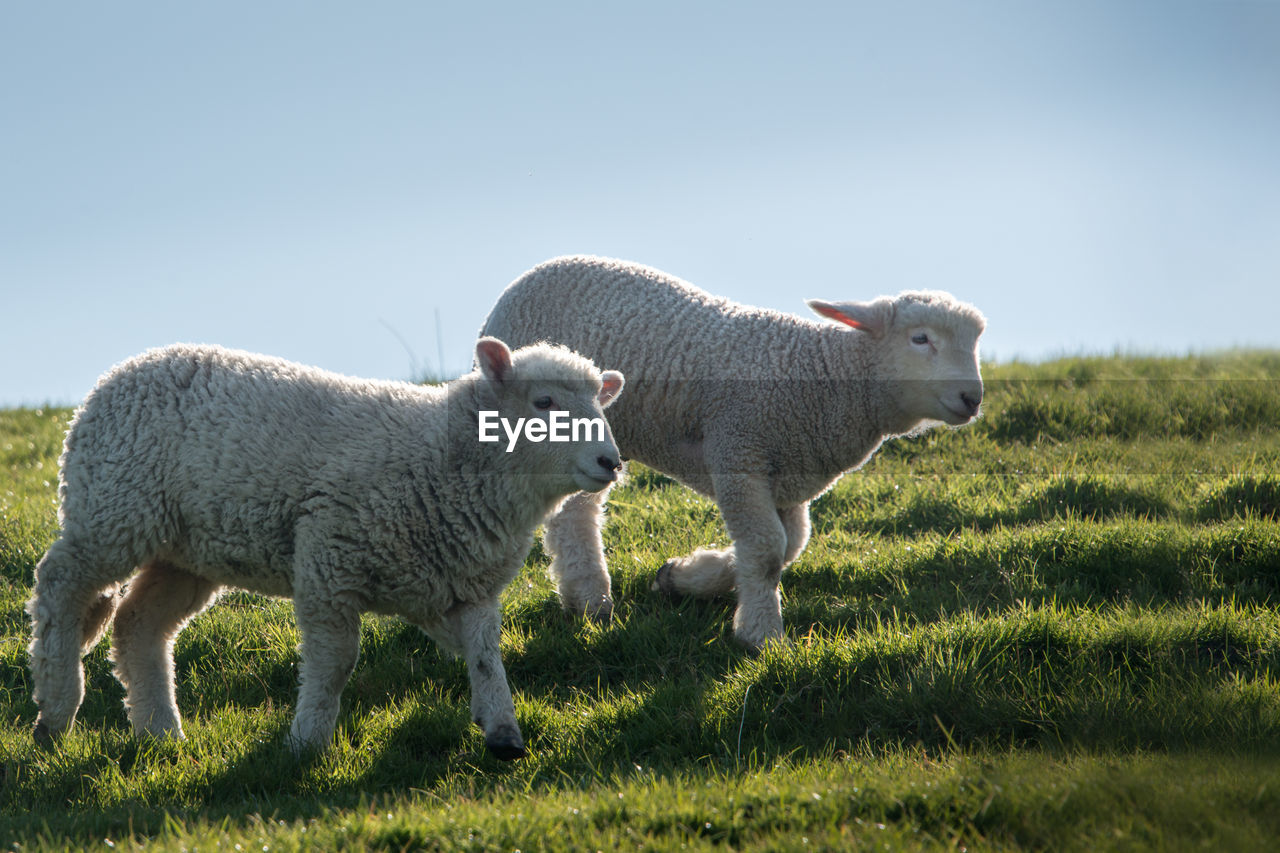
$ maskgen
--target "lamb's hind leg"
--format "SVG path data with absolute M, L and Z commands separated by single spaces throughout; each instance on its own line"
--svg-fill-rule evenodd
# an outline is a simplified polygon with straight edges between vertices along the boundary
M 704 548 L 698 549 L 686 556 L 669 559 L 659 569 L 652 588 L 671 596 L 689 596 L 701 598 L 712 598 L 733 591 L 735 584 L 735 550 L 731 547 L 723 549 Z
M 37 740 L 46 741 L 70 728 L 84 696 L 83 656 L 99 642 L 119 601 L 120 580 L 127 576 L 131 566 L 112 573 L 84 554 L 94 553 L 88 549 L 79 549 L 65 535 L 53 544 L 37 566 L 34 592 L 26 607 L 32 623 L 32 637 L 29 653 L 35 700 L 39 709 L 34 734 Z
M 611 618 L 613 607 L 610 578 L 606 564 L 602 539 L 603 505 L 608 493 L 609 489 L 599 492 L 581 492 L 571 495 L 546 522 L 543 543 L 552 558 L 549 573 L 556 583 L 563 607 L 572 613 L 581 614 L 594 621 L 605 622 Z
M 710 598 L 731 592 L 736 587 L 736 548 L 730 547 L 725 549 L 697 549 L 688 556 L 669 559 L 659 570 L 652 589 L 671 595 L 685 595 L 704 598 Z M 810 533 L 807 503 L 777 510 L 786 538 L 786 545 L 782 560 L 783 569 L 795 560 L 805 547 Z
M 807 544 L 811 531 L 808 502 L 778 510 L 779 517 L 785 531 L 787 543 L 782 563 L 784 569 L 796 560 Z
M 113 652 L 116 677 L 125 686 L 127 712 L 135 734 L 184 738 L 176 701 L 173 648 L 177 635 L 191 618 L 207 607 L 216 598 L 219 588 L 217 584 L 162 562 L 154 562 L 145 566 L 129 585 L 114 621 Z

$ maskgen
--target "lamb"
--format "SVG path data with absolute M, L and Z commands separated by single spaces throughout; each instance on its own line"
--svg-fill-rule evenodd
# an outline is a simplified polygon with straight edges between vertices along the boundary
M 483 326 L 484 333 L 523 343 L 551 340 L 620 369 L 628 375 L 628 395 L 607 415 L 624 459 L 633 458 L 716 500 L 733 543 L 726 549 L 703 549 L 668 561 L 658 570 L 655 588 L 668 594 L 708 597 L 736 590 L 735 637 L 752 650 L 784 637 L 779 594 L 780 573 L 800 555 L 810 534 L 808 505 L 846 472 L 862 466 L 886 439 L 927 429 L 935 424 L 962 425 L 978 417 L 983 391 L 976 346 L 986 323 L 980 311 L 941 292 L 907 292 L 866 302 L 806 302 L 829 323 L 729 302 L 655 269 L 611 259 L 577 256 L 553 259 L 525 273 L 504 291 Z M 597 620 L 608 620 L 614 605 L 600 537 L 602 506 L 608 490 L 573 495 L 547 523 L 544 538 L 563 607 Z
M 357 662 L 362 611 L 399 615 L 466 660 L 471 688 L 471 711 L 492 754 L 507 761 L 526 754 L 499 650 L 499 595 L 520 569 L 537 525 L 567 494 L 598 491 L 614 482 L 622 465 L 601 410 L 620 394 L 624 378 L 562 348 L 541 344 L 511 351 L 500 339 L 481 338 L 474 349 L 478 369 L 443 387 L 359 380 L 280 360 L 216 347 L 175 346 L 143 353 L 105 374 L 74 417 L 60 462 L 61 534 L 37 566 L 34 593 L 26 608 L 32 619 L 30 662 L 39 712 L 34 736 L 44 743 L 71 727 L 84 695 L 82 659 L 113 622 L 114 670 L 125 689 L 127 714 L 136 734 L 184 738 L 175 698 L 173 647 L 177 634 L 227 586 L 293 599 L 302 640 L 300 690 L 288 740 L 295 751 L 325 747 L 332 739 L 343 688 Z M 527 441 L 518 447 L 480 440 L 480 414 L 492 412 L 512 422 L 552 421 L 567 414 L 599 426 L 574 441 Z

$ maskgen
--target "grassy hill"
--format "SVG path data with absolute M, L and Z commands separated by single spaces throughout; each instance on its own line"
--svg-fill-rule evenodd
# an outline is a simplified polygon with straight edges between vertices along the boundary
M 588 626 L 562 616 L 537 546 L 505 599 L 504 656 L 531 757 L 511 765 L 491 760 L 469 718 L 466 670 L 403 622 L 365 617 L 361 661 L 345 692 L 335 748 L 299 764 L 282 744 L 294 703 L 297 633 L 289 604 L 236 592 L 195 621 L 178 642 L 179 697 L 189 741 L 138 744 L 129 733 L 104 644 L 87 658 L 87 696 L 75 731 L 51 752 L 32 744 L 24 605 L 36 561 L 56 534 L 56 463 L 69 410 L 0 411 L 0 846 L 29 850 L 150 843 L 162 849 L 518 849 L 895 847 L 1264 849 L 1280 835 L 1280 352 L 1247 352 L 1192 358 L 1088 358 L 989 366 L 987 416 L 973 427 L 896 441 L 813 505 L 814 539 L 782 581 L 789 644 L 752 657 L 731 642 L 731 601 L 669 603 L 648 589 L 664 558 L 726 537 L 714 505 L 640 465 L 615 493 L 606 534 L 619 606 L 611 626 Z

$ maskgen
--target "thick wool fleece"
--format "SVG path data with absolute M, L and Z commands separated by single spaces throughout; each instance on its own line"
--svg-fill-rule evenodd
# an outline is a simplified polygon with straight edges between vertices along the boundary
M 117 606 L 114 656 L 134 727 L 140 732 L 182 736 L 173 694 L 172 641 L 183 625 L 228 586 L 294 599 L 303 640 L 303 682 L 292 736 L 296 745 L 322 745 L 331 735 L 342 686 L 356 661 L 361 611 L 401 615 L 468 659 L 473 682 L 473 708 L 496 752 L 523 752 L 497 650 L 497 596 L 520 568 L 537 524 L 564 496 L 585 486 L 571 471 L 583 447 L 566 451 L 547 444 L 516 454 L 477 441 L 478 410 L 525 410 L 524 389 L 558 380 L 564 401 L 584 400 L 575 415 L 599 414 L 600 373 L 590 362 L 559 347 L 531 347 L 512 353 L 495 340 L 488 345 L 508 381 L 477 371 L 444 387 L 354 379 L 276 359 L 213 347 L 177 346 L 145 353 L 106 373 L 77 413 L 65 441 L 60 484 L 62 534 L 37 568 L 35 594 L 27 607 L 33 618 L 32 667 L 41 714 L 37 733 L 56 734 L 71 724 L 84 693 L 79 656 L 97 641 Z M 584 448 L 589 461 L 617 458 L 609 435 L 596 447 Z
M 815 311 L 838 320 L 836 324 L 733 303 L 652 268 L 615 260 L 582 256 L 553 259 L 522 275 L 502 294 L 483 327 L 485 333 L 521 342 L 552 341 L 626 372 L 629 392 L 608 414 L 623 457 L 637 459 L 716 499 L 737 546 L 725 551 L 702 551 L 664 566 L 658 581 L 667 590 L 704 596 L 739 588 L 738 637 L 752 647 L 781 635 L 781 616 L 776 614 L 777 574 L 800 553 L 808 534 L 807 504 L 846 471 L 860 467 L 886 438 L 910 432 L 942 420 L 957 424 L 975 415 L 981 391 L 975 344 L 985 325 L 980 313 L 941 292 L 908 293 L 871 303 L 811 304 Z M 607 593 L 608 580 L 598 548 L 598 496 L 571 499 L 548 527 L 548 544 L 557 560 L 552 565 L 567 606 L 605 617 L 611 608 L 581 603 Z M 923 327 L 956 351 L 946 367 L 910 353 Z M 763 600 L 759 611 L 743 608 L 743 595 Z

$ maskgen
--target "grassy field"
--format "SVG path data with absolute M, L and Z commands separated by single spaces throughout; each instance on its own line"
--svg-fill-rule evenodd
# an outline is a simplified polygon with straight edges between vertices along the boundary
M 731 642 L 731 601 L 668 603 L 648 588 L 664 558 L 726 538 L 713 504 L 639 466 L 615 496 L 607 529 L 618 606 L 613 624 L 600 629 L 562 616 L 537 546 L 505 600 L 504 656 L 531 757 L 509 765 L 490 759 L 469 717 L 465 668 L 397 620 L 365 618 L 361 663 L 346 690 L 334 749 L 298 763 L 283 745 L 294 699 L 297 633 L 289 604 L 230 594 L 185 631 L 176 650 L 187 743 L 136 742 L 129 733 L 104 643 L 87 658 L 88 695 L 75 730 L 52 751 L 34 746 L 23 609 L 36 561 L 56 533 L 56 463 L 69 410 L 0 411 L 0 849 L 124 848 L 145 844 L 161 849 L 825 849 L 853 847 L 1023 849 L 1275 849 L 1280 830 L 1280 353 L 1250 352 L 1200 358 L 1096 358 L 988 366 L 987 416 L 974 426 L 895 442 L 813 505 L 814 539 L 782 581 L 789 643 L 752 657 Z

